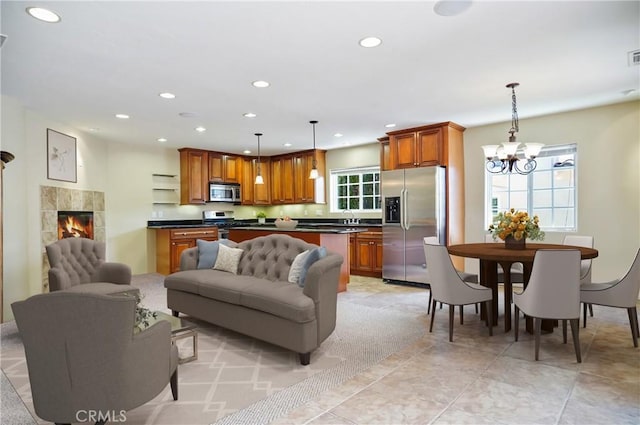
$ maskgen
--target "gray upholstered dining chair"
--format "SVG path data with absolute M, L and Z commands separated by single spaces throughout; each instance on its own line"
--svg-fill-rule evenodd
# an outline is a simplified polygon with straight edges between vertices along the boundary
M 639 328 L 638 324 L 637 307 L 637 301 L 640 294 L 640 249 L 638 249 L 631 267 L 626 274 L 622 278 L 606 283 L 588 283 L 580 286 L 580 300 L 583 304 L 584 314 L 584 325 L 586 328 L 586 321 L 587 317 L 586 310 L 588 304 L 593 304 L 627 309 L 634 347 L 638 347 Z
M 534 318 L 535 356 L 535 360 L 539 360 L 539 353 L 541 326 L 542 319 L 554 319 L 563 321 L 563 341 L 567 342 L 566 327 L 566 320 L 570 321 L 577 362 L 581 364 L 581 356 L 579 338 L 580 298 L 580 263 L 581 255 L 579 250 L 564 249 L 566 250 L 536 250 L 531 275 L 527 285 L 522 293 L 514 293 L 514 327 L 515 341 L 518 341 L 519 329 L 519 315 L 520 309 L 525 314 Z
M 594 246 L 594 239 L 592 236 L 572 235 L 566 235 L 563 239 L 563 244 L 582 247 L 593 248 Z M 592 259 L 586 259 L 581 261 L 580 274 L 580 285 L 591 283 L 591 279 Z M 584 304 L 588 307 L 591 317 L 593 317 L 593 310 L 592 305 Z
M 473 283 L 478 283 L 478 276 L 479 275 L 462 271 L 456 270 L 461 279 L 466 282 Z M 438 236 L 431 236 L 429 237 L 423 237 L 423 243 L 425 244 L 440 245 Z M 432 294 L 430 290 L 427 313 L 428 315 L 430 312 L 432 298 Z M 460 306 L 461 318 L 462 320 L 462 306 Z M 478 308 L 476 304 L 476 313 L 478 313 Z M 429 272 L 428 266 L 427 265 L 427 276 Z M 440 306 L 442 307 L 442 303 Z
M 487 312 L 492 312 L 493 295 L 491 289 L 477 284 L 463 281 L 454 267 L 446 247 L 438 244 L 431 244 L 425 239 L 424 248 L 429 270 L 431 291 L 433 295 L 431 309 L 430 333 L 432 332 L 436 308 L 436 301 L 449 305 L 449 341 L 453 341 L 454 306 L 461 306 L 483 302 L 487 302 Z M 493 335 L 492 314 L 486 314 L 489 331 L 489 335 Z M 461 311 L 461 324 L 462 322 L 462 308 Z
M 170 322 L 160 321 L 138 333 L 134 333 L 135 297 L 91 294 L 60 291 L 36 295 L 11 305 L 24 346 L 35 413 L 44 420 L 59 423 L 75 423 L 85 419 L 78 416 L 80 411 L 95 411 L 95 416 L 104 418 L 139 406 L 154 398 L 170 383 L 174 401 L 178 398 L 177 377 L 178 352 L 171 342 Z
M 45 247 L 50 267 L 48 274 L 50 292 L 62 290 L 76 292 L 84 292 L 106 294 L 125 292 L 138 293 L 138 289 L 130 285 L 131 281 L 131 270 L 129 266 L 123 263 L 105 262 L 105 243 L 85 238 L 64 238 Z

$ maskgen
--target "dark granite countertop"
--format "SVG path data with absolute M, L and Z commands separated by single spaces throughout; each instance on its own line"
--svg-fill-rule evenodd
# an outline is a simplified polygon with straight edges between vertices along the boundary
M 314 219 L 302 218 L 294 220 L 298 221 L 298 229 L 304 228 L 309 231 L 315 230 L 320 231 L 330 229 L 340 230 L 349 229 L 359 229 L 359 231 L 368 228 L 382 227 L 381 219 L 362 219 L 357 223 L 351 224 L 343 222 L 343 219 Z M 151 220 L 147 222 L 147 228 L 152 229 L 184 228 L 203 227 L 216 227 L 216 224 L 208 223 L 204 222 L 200 219 L 184 219 L 180 220 Z M 243 220 L 239 219 L 234 221 L 234 226 L 229 228 L 246 228 L 251 227 L 256 229 L 265 230 L 268 228 L 275 229 L 274 223 L 275 219 L 267 219 L 267 223 L 261 225 L 257 223 L 256 219 Z
M 297 227 L 292 229 L 288 228 L 280 228 L 268 223 L 263 225 L 245 226 L 231 227 L 228 229 L 233 230 L 265 231 L 280 232 L 294 232 L 317 233 L 332 233 L 341 234 L 365 232 L 367 228 L 349 227 L 335 227 L 324 226 L 320 227 L 306 226 L 299 223 Z

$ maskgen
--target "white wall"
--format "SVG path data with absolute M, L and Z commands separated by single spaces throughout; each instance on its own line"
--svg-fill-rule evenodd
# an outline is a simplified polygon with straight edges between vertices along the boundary
M 155 271 L 155 233 L 146 229 L 147 220 L 152 219 L 152 213 L 162 213 L 163 218 L 201 218 L 201 210 L 212 206 L 153 206 L 151 173 L 179 174 L 179 160 L 177 150 L 172 148 L 135 146 L 109 143 L 28 110 L 11 98 L 2 96 L 1 148 L 14 154 L 17 158 L 4 169 L 4 194 L 3 212 L 4 234 L 4 318 L 11 318 L 10 303 L 40 291 L 42 278 L 39 185 L 57 186 L 105 192 L 106 212 L 107 259 L 128 263 L 135 274 Z M 547 144 L 578 143 L 579 201 L 578 234 L 593 234 L 601 256 L 594 261 L 593 280 L 608 280 L 618 277 L 629 266 L 640 239 L 640 177 L 638 171 L 640 160 L 640 101 L 530 119 L 520 121 L 520 141 L 539 141 Z M 466 236 L 468 242 L 484 240 L 484 163 L 480 147 L 483 143 L 503 141 L 509 125 L 505 123 L 468 129 L 465 133 Z M 46 178 L 46 128 L 51 128 L 78 138 L 78 183 L 57 182 Z M 375 142 L 368 145 L 329 151 L 327 155 L 327 169 L 377 164 L 379 160 L 379 144 Z M 328 206 L 295 206 L 269 207 L 274 215 L 282 209 L 290 216 L 314 216 L 317 208 L 327 217 Z M 236 207 L 236 216 L 249 219 L 260 207 Z M 548 234 L 547 242 L 560 242 L 563 234 Z M 469 259 L 466 270 L 477 271 L 477 264 Z
M 614 105 L 520 120 L 518 141 L 523 142 L 540 142 L 548 145 L 577 143 L 578 207 L 578 226 L 576 234 L 593 235 L 600 256 L 593 261 L 593 281 L 606 281 L 621 277 L 630 265 L 640 244 L 640 176 L 639 172 L 640 156 L 640 102 L 636 101 Z M 484 218 L 484 159 L 480 145 L 505 142 L 510 124 L 506 122 L 498 124 L 467 129 L 464 134 L 465 153 L 466 223 L 466 242 L 482 242 L 486 232 Z M 546 232 L 545 243 L 561 243 L 565 233 Z M 466 271 L 478 271 L 477 261 L 466 260 Z

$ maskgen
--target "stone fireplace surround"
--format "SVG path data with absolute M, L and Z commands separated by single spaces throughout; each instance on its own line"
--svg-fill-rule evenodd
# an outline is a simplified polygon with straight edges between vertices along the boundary
M 42 257 L 42 292 L 48 292 L 48 274 L 49 266 L 46 254 L 45 247 L 50 244 L 58 240 L 58 211 L 92 211 L 94 224 L 94 240 L 106 242 L 105 227 L 105 203 L 104 192 L 47 186 L 40 186 L 41 210 L 41 235 Z

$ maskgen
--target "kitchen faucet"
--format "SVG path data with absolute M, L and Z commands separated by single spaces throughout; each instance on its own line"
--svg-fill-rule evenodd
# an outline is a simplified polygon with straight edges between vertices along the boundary
M 351 219 L 344 219 L 343 222 L 345 224 L 358 224 L 358 220 L 359 221 L 355 216 L 354 212 L 350 210 L 346 209 L 343 211 L 343 215 L 348 212 L 351 214 Z

